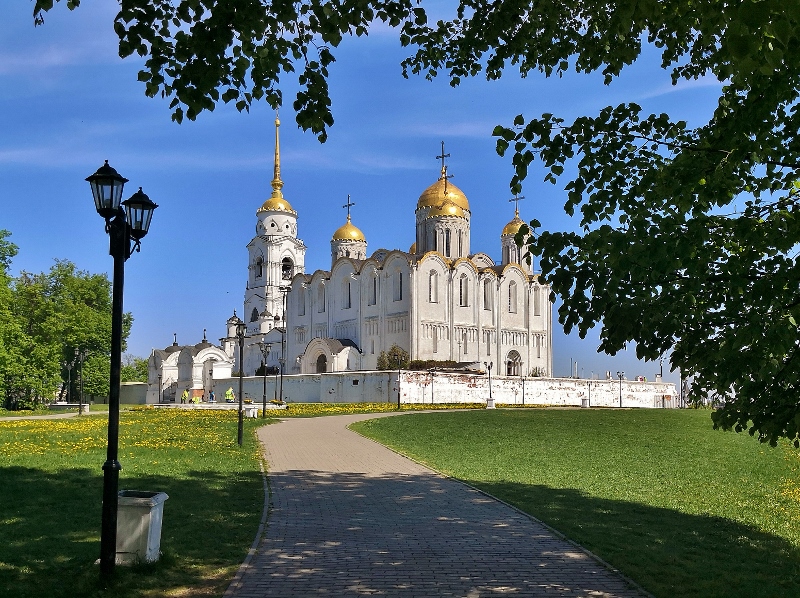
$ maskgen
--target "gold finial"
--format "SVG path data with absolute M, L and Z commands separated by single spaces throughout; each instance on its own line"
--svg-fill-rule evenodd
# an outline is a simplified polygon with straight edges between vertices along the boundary
M 279 133 L 280 121 L 276 112 L 275 127 L 276 127 L 275 140 L 274 176 L 271 183 L 273 191 L 271 196 L 274 198 L 283 198 L 282 192 L 283 182 L 280 175 L 280 154 Z

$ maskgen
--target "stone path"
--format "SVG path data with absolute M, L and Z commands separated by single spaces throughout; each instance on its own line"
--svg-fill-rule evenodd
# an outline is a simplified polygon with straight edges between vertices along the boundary
M 371 414 L 288 420 L 258 430 L 268 459 L 271 501 L 266 530 L 255 553 L 244 563 L 225 596 L 230 598 L 340 596 L 436 597 L 443 596 L 474 598 L 493 596 L 571 596 L 646 597 L 595 559 L 516 510 L 458 482 L 442 476 L 346 429 L 351 422 L 377 417 Z

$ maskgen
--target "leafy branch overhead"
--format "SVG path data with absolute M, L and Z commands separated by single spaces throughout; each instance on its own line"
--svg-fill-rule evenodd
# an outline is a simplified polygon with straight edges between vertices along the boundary
M 447 77 L 453 86 L 474 75 L 497 80 L 508 70 L 557 76 L 569 71 L 602 73 L 607 84 L 638 59 L 646 45 L 660 52 L 662 66 L 679 86 L 703 77 L 719 83 L 720 94 L 711 120 L 693 129 L 677 115 L 645 114 L 637 104 L 625 103 L 568 122 L 550 113 L 534 119 L 522 115 L 495 130 L 498 153 L 511 153 L 516 174 L 510 185 L 516 193 L 535 166 L 543 169 L 545 180 L 564 186 L 566 212 L 577 217 L 576 231 L 537 231 L 538 221 L 520 238 L 540 260 L 542 272 L 563 301 L 558 318 L 565 328 L 585 334 L 595 324 L 601 325 L 601 350 L 613 353 L 633 341 L 640 357 L 653 359 L 669 351 L 672 365 L 693 378 L 694 397 L 714 395 L 726 403 L 714 416 L 716 426 L 748 430 L 766 441 L 800 438 L 800 277 L 797 179 L 800 154 L 798 95 L 800 70 L 799 0 L 636 0 L 514 1 L 460 0 L 451 16 L 430 24 L 423 2 L 411 0 L 277 0 L 121 0 L 115 23 L 122 57 L 136 53 L 147 58 L 140 76 L 148 95 L 170 97 L 174 120 L 193 119 L 223 100 L 243 110 L 262 98 L 275 108 L 281 103 L 280 77 L 297 72 L 301 89 L 293 103 L 298 124 L 324 140 L 333 121 L 327 81 L 335 50 L 345 36 L 364 36 L 376 22 L 393 26 L 410 55 L 400 65 L 405 76 Z M 37 0 L 33 14 L 38 21 L 53 5 L 53 0 Z

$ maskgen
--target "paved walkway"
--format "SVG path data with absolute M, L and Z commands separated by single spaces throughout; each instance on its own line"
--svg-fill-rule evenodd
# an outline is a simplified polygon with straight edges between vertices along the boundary
M 267 527 L 255 554 L 243 565 L 225 596 L 233 598 L 340 596 L 434 597 L 443 596 L 474 598 L 494 596 L 575 596 L 642 597 L 617 575 L 580 550 L 521 513 L 465 485 L 442 476 L 346 429 L 351 422 L 375 418 L 375 414 L 287 420 L 258 430 L 268 459 L 271 502 Z

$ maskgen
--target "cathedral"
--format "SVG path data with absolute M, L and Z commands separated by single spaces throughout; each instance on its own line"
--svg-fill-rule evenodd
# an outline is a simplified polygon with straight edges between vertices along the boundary
M 284 196 L 280 167 L 279 122 L 276 118 L 275 162 L 271 196 L 256 210 L 255 235 L 248 245 L 248 267 L 242 319 L 247 326 L 243 349 L 243 364 L 238 364 L 237 314 L 228 320 L 222 349 L 248 377 L 254 375 L 264 359 L 262 348 L 268 346 L 267 365 L 289 375 L 376 369 L 379 355 L 397 344 L 414 360 L 452 361 L 482 370 L 491 361 L 498 376 L 552 376 L 550 288 L 525 263 L 513 238 L 523 224 L 517 212 L 499 234 L 501 262 L 497 263 L 486 253 L 472 251 L 470 240 L 471 212 L 467 196 L 449 180 L 443 154 L 440 175 L 416 200 L 415 230 L 408 233 L 413 242 L 407 251 L 379 249 L 368 256 L 366 238 L 348 212 L 346 222 L 331 234 L 331 269 L 306 274 L 304 266 L 306 246 L 298 235 L 298 214 Z

